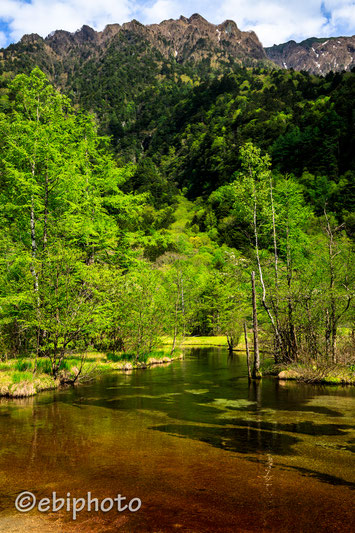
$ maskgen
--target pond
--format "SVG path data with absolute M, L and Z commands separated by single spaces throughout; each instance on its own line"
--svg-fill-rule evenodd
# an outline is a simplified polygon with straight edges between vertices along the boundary
M 184 359 L 148 369 L 110 375 L 80 387 L 42 393 L 36 397 L 22 400 L 2 400 L 0 407 L 1 446 L 0 459 L 0 531 L 13 532 L 178 532 L 318 531 L 354 531 L 355 388 L 307 385 L 265 378 L 259 383 L 247 384 L 245 355 L 241 353 L 230 357 L 226 349 L 196 348 L 185 351 Z M 56 493 L 58 497 L 86 497 L 87 491 L 100 500 L 121 494 L 129 500 L 137 497 L 143 503 L 138 511 L 79 512 L 76 521 L 64 508 L 57 512 L 40 512 L 36 509 L 26 513 L 17 512 L 14 505 L 17 495 L 24 491 L 31 491 L 38 500 Z

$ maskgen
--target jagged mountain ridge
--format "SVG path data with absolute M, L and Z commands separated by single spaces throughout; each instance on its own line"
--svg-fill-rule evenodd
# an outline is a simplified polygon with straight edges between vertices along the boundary
M 231 20 L 215 26 L 196 14 L 188 19 L 170 20 L 155 25 L 145 26 L 136 21 L 122 25 L 109 25 L 100 33 L 85 25 L 75 33 L 57 30 L 44 39 L 35 34 L 24 36 L 20 42 L 0 52 L 0 111 L 12 113 L 14 93 L 9 81 L 18 73 L 29 73 L 36 64 L 46 73 L 53 84 L 67 95 L 75 107 L 95 114 L 100 132 L 110 136 L 111 146 L 119 162 L 137 165 L 137 174 L 132 182 L 132 190 L 147 191 L 147 182 L 152 184 L 154 198 L 160 198 L 176 187 L 184 189 L 191 198 L 207 195 L 222 185 L 229 182 L 240 165 L 239 148 L 251 138 L 257 146 L 271 154 L 274 166 L 284 173 L 293 173 L 303 180 L 303 186 L 308 187 L 314 177 L 328 175 L 336 181 L 344 175 L 344 183 L 351 183 L 353 163 L 353 100 L 355 72 L 331 73 L 324 78 L 279 67 L 268 59 L 255 34 L 240 31 Z M 166 191 L 160 189 L 161 178 L 166 179 Z M 313 52 L 311 39 L 306 47 Z M 346 205 L 345 196 L 338 205 Z
M 265 49 L 268 58 L 283 68 L 292 68 L 299 71 L 303 70 L 314 74 L 325 75 L 331 70 L 335 72 L 345 70 L 351 70 L 355 65 L 355 35 L 351 37 L 333 37 L 326 39 L 313 37 L 298 43 L 292 40 L 282 44 L 266 48 Z
M 158 24 L 144 25 L 135 20 L 122 25 L 116 24 L 107 25 L 103 31 L 97 32 L 88 26 L 84 26 L 79 30 L 73 33 L 62 30 L 54 31 L 44 39 L 36 34 L 24 35 L 19 43 L 0 51 L 0 61 L 10 57 L 13 62 L 23 51 L 23 46 L 27 46 L 28 63 L 35 62 L 40 64 L 50 75 L 62 70 L 57 63 L 67 69 L 67 62 L 76 56 L 83 60 L 94 57 L 101 57 L 111 45 L 119 46 L 124 41 L 130 41 L 139 38 L 145 41 L 166 58 L 173 58 L 180 64 L 190 61 L 197 62 L 208 59 L 214 67 L 224 62 L 232 60 L 251 66 L 257 62 L 297 70 L 304 70 L 314 74 L 324 75 L 331 71 L 351 70 L 355 65 L 355 37 L 335 37 L 321 39 L 314 37 L 298 43 L 293 40 L 264 49 L 256 34 L 252 31 L 241 31 L 233 20 L 228 20 L 218 25 L 211 24 L 199 14 L 195 14 L 188 18 L 182 16 L 177 20 L 169 19 Z
M 211 60 L 212 65 L 216 65 L 221 61 L 228 61 L 232 60 L 255 63 L 259 61 L 269 63 L 266 54 L 258 38 L 254 32 L 244 32 L 239 29 L 234 21 L 228 20 L 218 25 L 211 24 L 200 15 L 195 14 L 188 18 L 182 16 L 177 20 L 166 20 L 160 23 L 146 26 L 135 20 L 122 25 L 116 24 L 109 24 L 102 32 L 97 32 L 88 26 L 84 26 L 74 34 L 60 29 L 53 32 L 44 39 L 36 34 L 25 35 L 17 45 L 11 45 L 5 50 L 0 53 L 4 60 L 10 56 L 16 58 L 17 52 L 21 52 L 21 45 L 33 47 L 28 52 L 29 56 L 35 55 L 36 49 L 42 49 L 48 56 L 49 60 L 56 60 L 63 63 L 74 53 L 80 54 L 84 59 L 97 55 L 101 55 L 112 45 L 119 46 L 124 41 L 131 41 L 138 37 L 160 52 L 164 58 L 173 58 L 179 63 L 190 61 L 196 62 L 207 58 Z
M 74 33 L 58 30 L 43 38 L 36 34 L 25 35 L 19 42 L 0 51 L 0 76 L 11 77 L 19 73 L 28 73 L 36 66 L 46 73 L 52 83 L 63 92 L 69 95 L 74 103 L 95 114 L 98 118 L 102 132 L 107 133 L 131 146 L 133 142 L 128 140 L 127 131 L 137 127 L 145 139 L 156 127 L 156 117 L 164 114 L 165 106 L 173 106 L 187 94 L 193 86 L 245 66 L 255 67 L 259 66 L 273 67 L 255 33 L 240 31 L 234 21 L 226 21 L 218 25 L 211 24 L 197 13 L 189 18 L 181 17 L 177 20 L 166 20 L 159 24 L 145 26 L 134 20 L 121 26 L 117 24 L 107 25 L 103 31 L 97 32 L 86 25 Z

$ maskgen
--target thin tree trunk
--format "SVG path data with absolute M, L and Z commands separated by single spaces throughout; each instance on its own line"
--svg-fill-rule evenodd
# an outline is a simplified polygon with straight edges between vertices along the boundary
M 173 340 L 171 351 L 171 355 L 172 355 L 175 349 L 178 332 L 178 316 L 180 297 L 183 298 L 183 297 L 180 293 L 180 283 L 179 274 L 178 274 L 176 287 L 177 291 L 177 293 L 175 303 L 174 321 Z
M 39 310 L 40 304 L 38 290 L 39 292 L 38 278 L 38 274 L 34 263 L 36 259 L 37 252 L 37 248 L 35 226 L 34 200 L 34 199 L 32 195 L 31 200 L 30 220 L 31 240 L 31 250 L 32 254 L 33 262 L 30 267 L 31 272 L 33 279 L 35 295 L 36 295 L 36 313 L 37 321 L 39 321 Z M 35 358 L 33 374 L 37 372 L 37 363 L 39 351 L 40 341 L 40 331 L 39 324 L 37 324 L 36 347 L 36 351 Z
M 255 272 L 253 271 L 251 276 L 252 284 L 252 296 L 253 318 L 253 325 L 254 347 L 254 359 L 253 372 L 252 377 L 255 379 L 260 377 L 260 358 L 259 349 L 258 328 L 257 309 L 256 302 L 255 279 Z
M 341 225 L 334 229 L 332 229 L 330 223 L 326 210 L 324 209 L 325 218 L 327 223 L 326 230 L 329 240 L 328 244 L 329 266 L 330 281 L 329 285 L 330 299 L 330 315 L 328 314 L 328 320 L 326 334 L 326 338 L 328 342 L 327 350 L 329 355 L 329 344 L 331 349 L 332 361 L 335 365 L 337 363 L 336 344 L 338 318 L 336 316 L 336 301 L 334 293 L 335 285 L 335 277 L 334 258 L 340 253 L 334 250 L 334 234 L 344 226 Z
M 257 225 L 257 202 L 255 184 L 254 185 L 254 208 L 253 219 L 254 229 L 255 245 L 256 255 L 259 273 L 260 280 L 262 287 L 262 303 L 265 310 L 269 318 L 275 333 L 276 341 L 276 346 L 281 346 L 280 340 L 280 336 L 278 328 L 274 318 L 271 313 L 269 308 L 266 303 L 266 290 L 262 271 L 259 251 L 259 247 Z M 274 358 L 277 360 L 277 353 Z
M 273 198 L 272 176 L 270 172 L 270 195 L 272 215 L 273 234 L 274 256 L 275 283 L 276 297 L 276 314 L 278 311 L 278 257 L 277 242 L 276 231 L 275 212 Z
M 244 322 L 244 333 L 246 350 L 247 358 L 248 377 L 249 381 L 251 378 L 251 371 L 250 358 L 250 354 L 248 341 L 247 332 L 246 322 Z
M 48 180 L 48 171 L 46 171 L 45 180 L 45 200 L 44 213 L 43 234 L 43 249 L 44 251 L 47 245 L 48 236 L 47 234 L 48 230 L 47 226 L 48 222 L 48 201 L 49 197 Z
M 318 354 L 318 347 L 317 336 L 314 330 L 311 314 L 310 308 L 310 304 L 311 298 L 307 299 L 305 304 L 307 313 L 308 323 L 306 330 L 307 330 L 306 337 L 307 349 L 317 360 Z
M 174 353 L 176 345 L 177 331 L 177 326 L 175 322 L 174 327 L 173 341 L 172 346 L 170 354 L 172 355 Z
M 329 357 L 330 347 L 330 341 L 331 331 L 330 322 L 329 311 L 330 310 L 326 309 L 326 317 L 325 336 L 325 350 L 327 361 Z
M 332 297 L 331 306 L 331 345 L 332 361 L 335 365 L 337 362 L 336 345 L 337 333 L 337 329 L 336 310 L 336 306 L 334 297 Z
M 185 304 L 184 295 L 184 291 L 183 276 L 181 279 L 181 304 L 183 320 L 183 337 L 185 337 Z
M 233 354 L 234 342 L 233 336 L 227 334 L 227 341 L 229 352 L 231 355 Z
M 278 267 L 278 259 L 277 238 L 276 231 L 275 210 L 274 206 L 273 195 L 272 174 L 270 172 L 270 196 L 272 216 L 273 237 L 274 253 L 274 259 L 275 281 L 275 304 L 274 308 L 276 325 L 277 329 L 277 334 L 275 330 L 275 362 L 278 362 L 280 358 L 281 344 L 281 337 L 279 333 L 279 290 Z
M 35 221 L 34 204 L 34 200 L 32 196 L 31 201 L 30 220 L 31 242 L 31 251 L 33 260 L 37 259 L 36 258 L 37 252 L 37 248 L 35 228 Z M 31 273 L 33 278 L 34 284 L 34 289 L 37 293 L 38 291 L 38 276 L 34 262 L 31 265 Z
M 297 360 L 297 342 L 293 317 L 293 308 L 291 295 L 292 275 L 292 261 L 290 249 L 289 238 L 289 219 L 288 217 L 289 209 L 287 209 L 287 215 L 286 238 L 286 260 L 287 274 L 288 296 L 287 295 L 288 303 L 288 351 L 287 349 L 289 361 Z

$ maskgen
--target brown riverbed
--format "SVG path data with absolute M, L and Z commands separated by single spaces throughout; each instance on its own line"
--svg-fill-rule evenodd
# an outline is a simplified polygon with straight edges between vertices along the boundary
M 310 531 L 352 531 L 354 527 L 354 462 L 355 440 L 353 412 L 355 400 L 355 388 L 306 385 L 295 383 L 280 384 L 273 379 L 264 379 L 261 384 L 249 387 L 245 374 L 245 359 L 242 354 L 230 358 L 225 350 L 209 349 L 187 351 L 187 357 L 168 366 L 108 376 L 95 383 L 72 390 L 48 392 L 25 400 L 3 400 L 0 406 L 1 445 L 0 464 L 0 531 L 13 532 L 160 532 L 181 531 L 185 532 Z M 139 497 L 143 505 L 138 512 L 80 513 L 75 523 L 68 512 L 40 513 L 36 510 L 22 514 L 14 509 L 15 496 L 26 490 L 33 492 L 38 499 L 50 496 L 54 490 L 60 498 L 70 492 L 71 496 L 84 497 L 88 491 L 100 499 L 121 494 L 128 498 Z

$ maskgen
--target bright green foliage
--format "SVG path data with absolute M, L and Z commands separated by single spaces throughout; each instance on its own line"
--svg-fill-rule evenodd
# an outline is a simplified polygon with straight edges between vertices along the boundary
M 353 254 L 347 234 L 351 234 L 352 206 L 352 157 L 347 138 L 346 105 L 352 93 L 349 74 L 323 80 L 298 73 L 233 68 L 234 72 L 209 80 L 203 68 L 199 74 L 206 80 L 196 85 L 193 72 L 174 89 L 171 83 L 180 67 L 154 65 L 140 87 L 116 91 L 125 72 L 118 73 L 112 90 L 107 85 L 117 58 L 113 49 L 111 60 L 105 63 L 105 81 L 99 91 L 96 78 L 85 88 L 82 80 L 76 80 L 87 104 L 103 109 L 101 127 L 114 133 L 115 153 L 109 140 L 98 135 L 96 119 L 74 108 L 71 102 L 54 89 L 39 69 L 18 76 L 9 84 L 2 82 L 0 126 L 0 347 L 2 354 L 34 356 L 29 371 L 50 371 L 55 377 L 64 373 L 70 353 L 96 349 L 112 353 L 114 358 L 125 352 L 138 361 L 146 361 L 149 354 L 158 349 L 164 336 L 172 340 L 172 353 L 186 335 L 226 335 L 231 350 L 237 346 L 245 319 L 250 327 L 251 304 L 250 271 L 256 270 L 259 320 L 263 340 L 278 362 L 307 358 L 335 360 L 349 351 L 337 346 L 339 328 L 351 328 L 353 285 Z M 162 68 L 168 69 L 161 87 L 154 80 Z M 114 159 L 117 155 L 134 160 L 121 167 Z M 149 71 L 151 55 L 141 46 Z M 317 129 L 320 122 L 324 130 L 324 139 Z M 146 108 L 139 107 L 146 96 Z
M 10 86 L 13 103 L 10 114 L 2 116 L 0 121 L 2 159 L 0 193 L 2 208 L 2 227 L 7 229 L 0 235 L 3 252 L 1 265 L 2 321 L 10 349 L 19 350 L 19 345 L 13 345 L 13 339 L 22 344 L 22 350 L 35 350 L 37 354 L 50 356 L 56 374 L 65 353 L 73 348 L 80 349 L 89 337 L 96 303 L 87 284 L 88 271 L 93 263 L 109 256 L 125 255 L 124 250 L 119 248 L 120 239 L 114 219 L 105 208 L 105 194 L 114 193 L 110 201 L 118 212 L 124 203 L 123 194 L 116 189 L 122 175 L 104 151 L 108 146 L 98 136 L 93 118 L 74 113 L 67 99 L 55 91 L 37 68 L 29 77 L 19 75 Z M 116 261 L 122 261 L 125 257 L 117 257 Z

